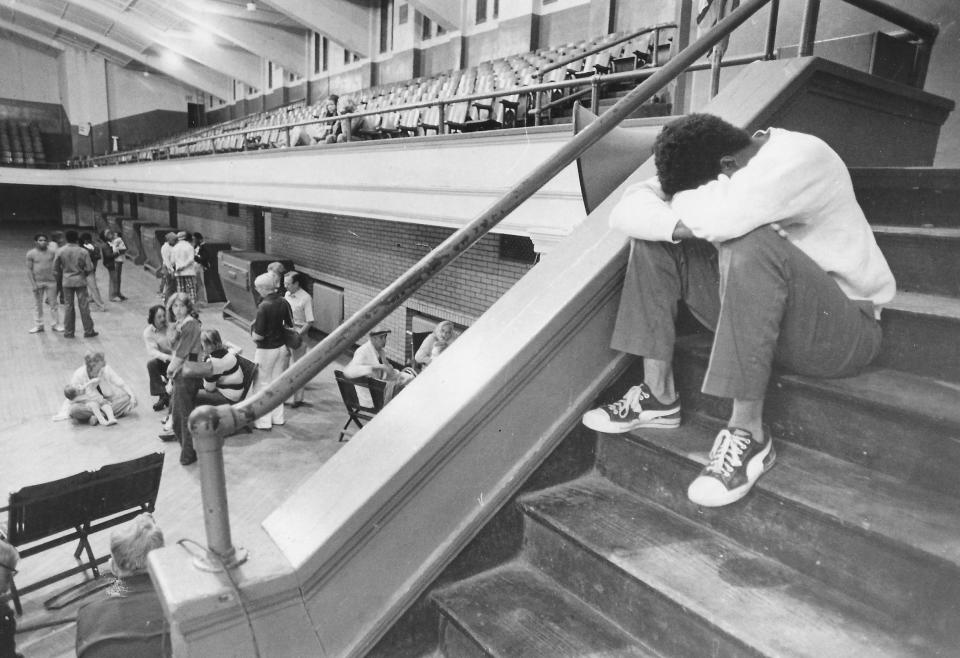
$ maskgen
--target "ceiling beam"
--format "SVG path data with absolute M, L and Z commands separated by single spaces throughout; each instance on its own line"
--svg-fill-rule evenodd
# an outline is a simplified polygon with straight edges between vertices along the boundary
M 262 23 L 219 15 L 214 18 L 209 18 L 209 12 L 201 11 L 178 0 L 168 0 L 167 7 L 186 20 L 235 45 L 279 65 L 288 71 L 294 72 L 302 76 L 306 75 L 305 39 L 307 34 L 307 29 L 293 31 L 268 25 Z M 259 87 L 259 83 L 251 86 Z
M 232 50 L 228 52 L 214 44 L 204 44 L 193 38 L 175 35 L 169 32 L 163 32 L 151 25 L 146 21 L 125 11 L 116 10 L 91 0 L 71 0 L 74 5 L 115 23 L 132 32 L 148 42 L 153 42 L 196 62 L 254 87 L 260 86 L 261 70 L 261 63 L 259 58 L 253 54 Z
M 17 12 L 99 44 L 132 60 L 140 62 L 172 78 L 222 99 L 232 99 L 233 87 L 232 79 L 222 74 L 199 65 L 186 62 L 175 66 L 170 64 L 162 57 L 137 51 L 97 32 L 73 23 L 55 15 L 20 2 L 15 3 L 11 0 L 0 0 L 0 2 Z
M 348 49 L 363 56 L 369 56 L 371 47 L 371 13 L 368 5 L 342 0 L 313 0 L 306 2 L 299 0 L 269 0 L 265 3 L 312 30 L 324 35 Z
M 21 36 L 53 49 L 63 51 L 67 48 L 62 44 L 54 39 L 41 34 L 12 22 L 0 18 L 0 30 L 4 30 Z

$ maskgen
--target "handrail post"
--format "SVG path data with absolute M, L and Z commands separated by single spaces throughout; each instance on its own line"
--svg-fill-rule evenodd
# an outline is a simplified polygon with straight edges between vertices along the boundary
M 215 555 L 215 561 L 206 558 L 198 558 L 195 562 L 197 567 L 205 570 L 218 571 L 223 567 L 232 568 L 247 560 L 247 554 L 243 549 L 235 547 L 232 542 L 227 499 L 223 455 L 224 438 L 217 433 L 220 420 L 217 408 L 212 406 L 201 406 L 190 415 L 190 428 L 198 456 L 200 475 L 201 493 L 208 550 Z
M 446 133 L 445 126 L 445 104 L 442 100 L 438 104 L 438 120 L 437 131 L 438 135 L 444 134 Z
M 810 56 L 813 54 L 820 4 L 820 0 L 806 0 L 804 7 L 801 28 L 798 57 L 802 57 Z
M 600 75 L 594 75 L 591 79 L 591 112 L 595 115 L 599 115 L 600 93 Z
M 534 95 L 534 125 L 537 126 L 541 125 L 542 99 L 542 92 L 538 90 Z M 544 80 L 544 75 L 542 72 L 538 72 L 537 77 L 537 84 L 543 84 Z
M 652 67 L 659 67 L 659 56 L 660 34 L 660 29 L 656 28 L 653 32 L 653 46 Z
M 778 23 L 779 4 L 779 0 L 771 0 L 770 7 L 770 12 L 768 22 L 764 51 L 764 60 L 775 60 L 775 46 Z

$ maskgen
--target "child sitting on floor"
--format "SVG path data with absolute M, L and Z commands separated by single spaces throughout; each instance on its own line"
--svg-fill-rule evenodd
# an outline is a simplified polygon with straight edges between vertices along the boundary
M 67 400 L 74 404 L 83 404 L 94 414 L 89 420 L 90 425 L 113 425 L 117 423 L 113 408 L 100 393 L 95 390 L 98 379 L 93 379 L 85 390 L 69 384 L 64 387 L 64 394 Z

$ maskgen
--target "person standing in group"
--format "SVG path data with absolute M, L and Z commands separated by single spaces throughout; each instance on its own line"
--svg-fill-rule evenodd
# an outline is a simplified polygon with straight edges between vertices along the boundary
M 285 368 L 287 349 L 285 345 L 284 328 L 293 326 L 291 309 L 286 300 L 279 295 L 277 279 L 273 273 L 267 272 L 256 277 L 254 284 L 257 292 L 262 297 L 251 331 L 251 335 L 256 345 L 254 361 L 259 365 L 258 389 L 262 389 L 278 378 Z M 257 429 L 269 430 L 273 425 L 284 425 L 284 407 L 281 403 L 270 413 L 256 420 L 255 425 Z
M 192 234 L 192 242 L 194 249 L 194 257 L 196 274 L 197 298 L 198 304 L 204 304 L 208 301 L 206 293 L 206 289 L 204 277 L 206 272 L 210 266 L 209 257 L 205 245 L 203 235 L 197 231 Z
M 56 253 L 56 249 L 50 245 L 49 237 L 43 233 L 39 233 L 34 236 L 35 247 L 29 250 L 26 255 L 27 276 L 33 293 L 35 306 L 34 325 L 28 333 L 39 333 L 44 331 L 43 312 L 44 303 L 50 308 L 51 322 L 53 331 L 63 331 L 63 327 L 59 322 L 59 306 L 56 279 L 54 273 L 54 261 Z
M 78 233 L 70 229 L 66 234 L 66 245 L 58 251 L 54 259 L 54 272 L 57 283 L 58 293 L 66 307 L 63 334 L 65 338 L 74 338 L 76 314 L 74 299 L 79 309 L 85 337 L 93 337 L 97 336 L 90 313 L 87 289 L 87 275 L 94 270 L 88 251 L 78 245 Z
M 79 244 L 89 252 L 93 267 L 93 271 L 88 274 L 87 281 L 87 288 L 90 299 L 96 306 L 99 310 L 103 312 L 107 311 L 107 307 L 100 293 L 96 278 L 97 263 L 101 260 L 101 251 L 94 242 L 91 233 L 82 233 L 79 238 Z
M 112 252 L 113 264 L 113 268 L 108 268 L 108 272 L 110 277 L 110 300 L 115 302 L 120 301 L 125 301 L 128 299 L 121 293 L 122 274 L 123 266 L 127 249 L 123 239 L 111 229 L 107 229 L 103 233 L 104 240 L 107 244 Z M 106 267 L 106 258 L 104 262 Z
M 176 290 L 176 279 L 174 275 L 174 267 L 172 257 L 172 250 L 177 241 L 177 234 L 173 231 L 165 233 L 165 242 L 160 246 L 161 268 L 159 273 L 160 279 L 158 294 L 164 304 Z
M 196 396 L 202 385 L 202 377 L 184 372 L 184 364 L 188 362 L 198 362 L 202 353 L 201 338 L 201 323 L 197 317 L 191 300 L 186 293 L 176 292 L 169 298 L 167 305 L 167 318 L 171 326 L 170 332 L 172 352 L 166 373 L 172 387 L 170 404 L 172 428 L 160 434 L 161 440 L 167 441 L 178 440 L 181 446 L 180 462 L 183 466 L 193 464 L 197 459 L 189 424 L 189 416 L 196 404 Z
M 284 277 L 286 273 L 286 269 L 282 262 L 278 261 L 275 261 L 268 264 L 267 268 L 267 272 L 272 274 L 276 279 L 278 293 L 280 297 L 284 297 L 286 292 L 284 286 Z
M 290 306 L 294 328 L 304 338 L 312 325 L 314 319 L 312 298 L 302 287 L 302 275 L 298 272 L 288 272 L 284 278 L 286 292 L 284 298 Z M 287 401 L 293 409 L 304 404 L 304 389 L 300 388 Z M 304 341 L 297 349 L 290 349 L 290 363 L 295 362 L 305 355 L 307 347 Z
M 196 308 L 197 296 L 195 252 L 187 231 L 179 231 L 177 235 L 177 241 L 170 251 L 174 274 L 176 278 L 177 292 L 184 293 L 189 297 L 192 305 Z

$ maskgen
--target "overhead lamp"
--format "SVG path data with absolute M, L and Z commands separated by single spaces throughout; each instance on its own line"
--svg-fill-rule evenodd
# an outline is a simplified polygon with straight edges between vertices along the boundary
M 246 3 L 246 10 L 252 12 L 257 10 L 257 6 L 255 1 L 250 1 Z

